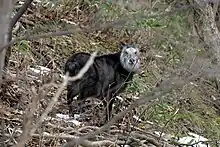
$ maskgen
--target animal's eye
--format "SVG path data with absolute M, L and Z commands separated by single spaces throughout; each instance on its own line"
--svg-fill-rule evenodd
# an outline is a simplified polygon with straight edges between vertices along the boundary
M 136 54 L 137 54 L 137 51 L 133 52 Z
M 126 56 L 128 53 L 126 50 L 125 52 Z

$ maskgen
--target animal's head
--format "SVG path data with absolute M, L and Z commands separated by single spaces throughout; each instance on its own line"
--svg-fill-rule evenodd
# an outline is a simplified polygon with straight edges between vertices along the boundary
M 119 46 L 121 50 L 120 59 L 121 64 L 123 67 L 125 69 L 130 72 L 137 72 L 139 70 L 140 66 L 140 52 L 138 48 L 133 45 L 129 44 L 127 44 L 120 42 Z

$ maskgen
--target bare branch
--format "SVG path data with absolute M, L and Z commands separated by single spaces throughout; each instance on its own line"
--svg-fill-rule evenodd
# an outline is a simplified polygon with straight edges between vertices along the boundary
M 1 0 L 0 3 L 0 23 L 1 21 L 0 28 L 0 45 L 3 46 L 7 43 L 8 34 L 9 22 L 10 16 L 12 9 L 12 0 Z M 5 56 L 6 51 L 0 51 L 0 86 L 2 85 L 3 69 L 4 68 Z
M 17 22 L 19 19 L 24 13 L 33 1 L 34 0 L 26 0 L 23 5 L 16 14 L 13 18 L 10 23 L 10 26 L 9 26 L 11 30 L 8 31 L 12 31 L 12 30 L 14 26 Z
M 80 145 L 81 144 L 85 141 L 84 140 L 94 137 L 96 135 L 101 133 L 106 130 L 117 121 L 123 117 L 126 114 L 133 109 L 141 105 L 143 105 L 152 101 L 163 99 L 163 95 L 169 92 L 174 88 L 177 88 L 183 86 L 183 85 L 188 83 L 191 80 L 195 78 L 195 76 L 191 76 L 186 79 L 183 80 L 177 79 L 177 77 L 172 78 L 166 81 L 157 88 L 156 88 L 147 94 L 142 95 L 141 97 L 132 104 L 125 110 L 121 112 L 109 121 L 109 122 L 99 129 L 80 138 L 76 140 L 76 139 L 71 141 L 63 146 L 64 147 L 70 147 L 75 145 L 76 144 Z M 167 85 L 168 84 L 170 85 Z
M 33 95 L 31 104 L 30 105 L 30 109 L 26 115 L 24 119 L 24 123 L 25 125 L 24 129 L 23 134 L 20 139 L 21 140 L 18 144 L 18 146 L 21 146 L 25 144 L 26 140 L 27 137 L 28 139 L 29 133 L 30 131 L 33 126 L 32 123 L 33 123 L 34 115 L 35 111 L 36 111 L 39 98 L 39 94 L 37 94 L 35 89 L 33 87 L 32 89 Z
M 9 43 L 12 39 L 12 31 L 15 25 L 19 19 L 24 13 L 30 5 L 31 4 L 33 0 L 26 0 L 24 4 L 23 5 L 12 19 L 9 25 L 8 36 L 8 41 Z M 9 59 L 11 54 L 11 50 L 10 45 L 7 50 L 5 60 L 5 66 L 4 64 L 5 71 L 8 64 Z
M 187 9 L 191 7 L 191 5 L 184 7 L 165 13 L 149 15 L 143 14 L 134 14 L 130 16 L 128 16 L 122 17 L 117 20 L 109 22 L 102 24 L 96 24 L 93 26 L 86 28 L 81 28 L 76 26 L 68 31 L 61 31 L 51 32 L 43 34 L 32 36 L 29 35 L 20 37 L 12 40 L 8 44 L 4 45 L 0 48 L 0 52 L 1 52 L 6 48 L 10 46 L 16 42 L 18 42 L 22 40 L 31 40 L 35 39 L 52 37 L 72 34 L 82 32 L 89 33 L 87 32 L 95 31 L 101 29 L 106 29 L 112 27 L 120 26 L 121 27 L 128 21 L 132 19 L 133 20 L 148 19 L 153 18 L 166 16 L 173 15 Z
M 97 51 L 93 53 L 92 52 L 91 56 L 85 65 L 75 77 L 74 77 L 69 78 L 68 76 L 68 72 L 66 75 L 64 78 L 64 79 L 61 85 L 58 90 L 55 94 L 55 95 L 52 99 L 50 103 L 48 105 L 44 112 L 37 121 L 36 123 L 30 131 L 29 134 L 31 135 L 27 136 L 26 134 L 23 134 L 21 138 L 22 140 L 15 146 L 19 147 L 23 147 L 25 143 L 29 138 L 29 136 L 32 136 L 44 120 L 51 111 L 53 107 L 57 102 L 60 95 L 67 84 L 69 79 L 72 80 L 76 80 L 82 78 L 82 77 L 93 63 L 96 55 L 97 55 Z

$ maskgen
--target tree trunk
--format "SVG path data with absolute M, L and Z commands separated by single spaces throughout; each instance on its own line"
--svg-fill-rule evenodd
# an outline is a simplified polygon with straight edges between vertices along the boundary
M 1 0 L 0 3 L 0 46 L 2 46 L 6 44 L 7 42 L 8 36 L 8 32 L 10 19 L 10 15 L 12 11 L 12 0 Z M 5 59 L 5 55 L 6 51 L 5 50 L 1 52 L 0 53 L 0 86 L 2 85 L 3 77 L 3 72 Z
M 8 37 L 8 41 L 9 43 L 12 39 L 12 32 L 15 25 L 20 18 L 25 12 L 29 6 L 30 6 L 33 1 L 34 0 L 26 0 L 23 5 L 16 14 L 11 21 L 9 27 Z M 4 69 L 6 72 L 8 64 L 9 63 L 9 59 L 11 55 L 11 45 L 9 48 L 8 46 L 5 57 L 5 62 Z
M 219 5 L 216 2 L 212 8 L 212 5 L 206 2 L 206 0 L 192 0 L 190 1 L 191 5 L 197 6 L 194 9 L 194 16 L 193 14 L 194 20 L 194 25 L 197 31 L 197 33 L 199 37 L 203 42 L 205 45 L 205 47 L 210 54 L 213 58 L 216 64 L 219 64 L 220 62 L 220 33 L 217 26 L 215 21 L 216 11 L 216 5 Z

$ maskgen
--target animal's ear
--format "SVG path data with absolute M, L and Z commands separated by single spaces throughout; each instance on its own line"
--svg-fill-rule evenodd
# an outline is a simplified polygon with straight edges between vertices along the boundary
M 118 43 L 118 46 L 121 51 L 126 44 L 124 43 L 126 42 L 121 41 Z

